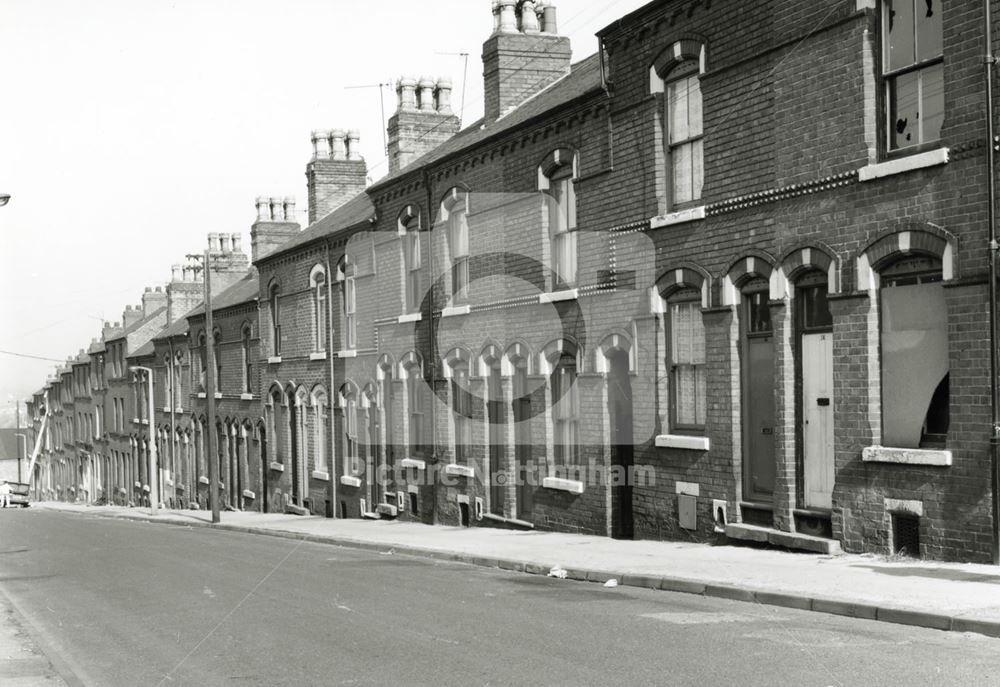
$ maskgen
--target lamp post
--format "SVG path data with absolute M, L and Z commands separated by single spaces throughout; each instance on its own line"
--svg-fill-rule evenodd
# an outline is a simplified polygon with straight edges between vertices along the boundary
M 156 516 L 159 505 L 159 487 L 156 440 L 153 434 L 154 425 L 153 376 L 152 369 L 141 366 L 130 366 L 130 370 L 137 375 L 137 381 L 141 382 L 139 373 L 145 374 L 147 382 L 147 408 L 149 447 L 150 508 L 151 514 Z

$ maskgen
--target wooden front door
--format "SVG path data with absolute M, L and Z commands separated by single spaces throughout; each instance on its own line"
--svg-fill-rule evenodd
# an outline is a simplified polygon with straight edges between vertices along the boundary
M 762 290 L 745 294 L 743 323 L 745 340 L 743 380 L 744 428 L 743 452 L 744 484 L 744 497 L 749 500 L 768 502 L 772 501 L 775 478 L 775 381 L 774 346 L 767 290 Z

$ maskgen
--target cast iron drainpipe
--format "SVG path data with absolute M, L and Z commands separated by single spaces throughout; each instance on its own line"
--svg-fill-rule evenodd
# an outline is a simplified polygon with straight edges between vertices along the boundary
M 994 134 L 993 113 L 993 66 L 996 60 L 992 53 L 992 27 L 991 0 L 984 0 L 985 26 L 985 54 L 983 61 L 985 67 L 987 132 L 987 158 L 989 246 L 989 299 L 990 321 L 990 379 L 992 422 L 990 441 L 991 465 L 990 479 L 992 496 L 992 559 L 994 565 L 1000 565 L 1000 389 L 998 385 L 998 353 L 997 348 L 1000 338 L 998 334 L 997 310 L 997 254 L 1000 247 L 997 240 L 995 210 L 996 195 L 995 184 L 995 155 L 997 144 Z

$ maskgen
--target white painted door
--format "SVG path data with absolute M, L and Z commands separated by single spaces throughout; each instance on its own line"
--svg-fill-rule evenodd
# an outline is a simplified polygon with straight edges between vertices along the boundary
M 803 474 L 805 506 L 818 508 L 831 508 L 835 474 L 834 449 L 832 343 L 832 333 L 804 334 L 802 338 L 804 466 Z

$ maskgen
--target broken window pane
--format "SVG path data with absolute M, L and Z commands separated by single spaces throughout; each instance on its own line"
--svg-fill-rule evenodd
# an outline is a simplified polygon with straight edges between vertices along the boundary
M 943 50 L 942 41 L 942 20 L 941 3 L 934 0 L 917 0 L 916 15 L 916 62 L 933 59 L 941 55 Z
M 884 29 L 886 36 L 886 71 L 894 71 L 914 63 L 915 50 L 913 4 L 914 0 L 885 0 Z
M 889 82 L 889 113 L 891 144 L 891 149 L 897 149 L 917 145 L 920 141 L 919 137 L 918 72 L 912 72 L 892 78 Z
M 881 292 L 881 317 L 883 445 L 906 448 L 919 448 L 926 433 L 944 434 L 947 430 L 948 384 L 948 356 L 947 313 L 943 285 L 939 282 L 884 287 Z

